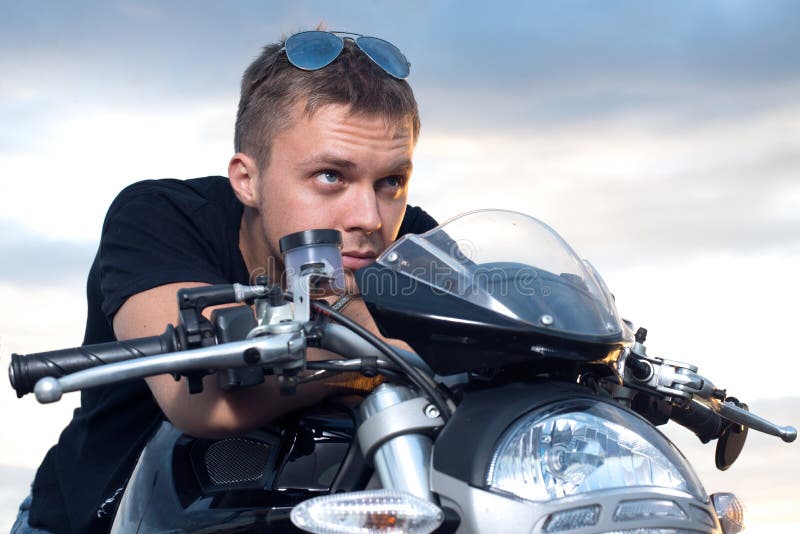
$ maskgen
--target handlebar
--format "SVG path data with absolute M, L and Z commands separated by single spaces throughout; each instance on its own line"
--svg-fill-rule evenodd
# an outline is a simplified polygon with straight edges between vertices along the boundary
M 305 340 L 295 324 L 284 333 L 274 333 L 266 337 L 259 337 L 196 349 L 182 350 L 181 335 L 170 325 L 163 335 L 26 355 L 13 354 L 9 372 L 10 380 L 19 397 L 34 391 L 39 402 L 54 402 L 67 392 L 165 373 L 187 373 L 216 369 L 255 366 L 268 366 L 294 367 L 304 360 Z M 394 368 L 373 345 L 341 325 L 328 323 L 323 326 L 321 348 L 353 356 L 356 360 L 330 362 L 333 369 L 340 372 L 359 369 L 353 365 L 363 357 L 374 358 L 379 368 Z M 397 353 L 410 364 L 433 373 L 417 355 L 396 349 Z
M 47 376 L 37 381 L 34 390 L 37 400 L 42 403 L 51 403 L 59 400 L 64 393 L 141 378 L 169 373 L 204 372 L 211 369 L 285 364 L 288 366 L 302 364 L 305 360 L 306 340 L 299 332 L 289 332 L 248 340 L 238 341 L 177 352 L 173 352 L 148 356 L 134 361 L 120 361 L 96 368 L 85 369 L 59 378 Z
M 42 378 L 47 377 L 57 378 L 90 368 L 111 363 L 124 361 L 145 356 L 174 352 L 180 349 L 180 343 L 175 328 L 170 324 L 161 335 L 122 341 L 117 341 L 25 355 L 12 354 L 9 370 L 9 379 L 19 398 L 33 391 L 36 383 Z
M 682 414 L 680 409 L 673 410 L 673 418 L 684 419 L 688 424 L 677 421 L 693 431 L 703 440 L 716 425 L 713 415 L 736 424 L 743 425 L 754 430 L 779 437 L 787 443 L 796 440 L 797 432 L 794 427 L 777 425 L 730 402 L 724 389 L 719 389 L 708 379 L 698 374 L 695 366 L 681 362 L 647 356 L 639 340 L 629 355 L 622 359 L 622 376 L 624 381 L 646 391 L 651 391 L 669 399 L 675 406 L 689 402 L 690 409 Z M 689 425 L 699 426 L 700 432 L 696 431 L 694 427 Z

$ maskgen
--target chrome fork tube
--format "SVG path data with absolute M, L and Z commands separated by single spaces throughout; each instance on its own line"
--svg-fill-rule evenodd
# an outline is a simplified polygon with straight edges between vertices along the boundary
M 432 500 L 429 479 L 429 472 L 432 447 L 432 440 L 427 435 L 416 433 L 407 433 L 389 439 L 377 448 L 372 460 L 375 469 L 384 488 L 404 491 L 427 500 Z M 420 396 L 408 387 L 392 384 L 381 384 L 362 402 L 360 410 L 364 421 L 390 407 Z

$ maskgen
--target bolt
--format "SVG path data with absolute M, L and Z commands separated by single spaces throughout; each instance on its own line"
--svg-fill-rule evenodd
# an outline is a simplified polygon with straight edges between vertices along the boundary
M 425 407 L 424 412 L 426 416 L 432 419 L 438 418 L 440 415 L 440 413 L 438 409 L 435 405 L 431 404 L 430 404 Z
M 259 362 L 261 358 L 260 353 L 257 348 L 251 347 L 246 349 L 243 354 L 245 362 L 250 365 L 254 364 Z
M 635 334 L 635 340 L 639 343 L 643 343 L 646 341 L 647 333 L 648 333 L 646 328 L 640 327 Z

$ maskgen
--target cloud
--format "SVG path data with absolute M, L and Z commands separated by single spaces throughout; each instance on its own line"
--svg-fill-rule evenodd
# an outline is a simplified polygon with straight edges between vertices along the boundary
M 792 134 L 800 120 L 800 104 L 757 115 L 721 118 L 676 129 L 668 116 L 636 114 L 555 125 L 532 125 L 524 132 L 421 136 L 411 198 L 442 219 L 472 208 L 503 207 L 535 215 L 556 228 L 585 255 L 607 259 L 661 259 L 722 252 L 746 254 L 765 251 L 800 252 L 800 187 L 796 178 L 800 172 L 800 136 Z
M 751 86 L 716 88 L 700 83 L 666 78 L 654 80 L 643 79 L 630 72 L 625 76 L 588 78 L 579 82 L 566 82 L 554 85 L 535 85 L 517 88 L 498 83 L 493 86 L 466 85 L 457 90 L 447 86 L 426 88 L 417 91 L 423 122 L 423 135 L 432 129 L 439 133 L 457 135 L 486 133 L 491 131 L 522 134 L 540 129 L 572 125 L 576 127 L 591 126 L 598 121 L 613 121 L 638 120 L 672 132 L 725 120 L 742 120 L 771 114 L 800 104 L 800 80 Z
M 717 118 L 761 113 L 797 101 L 800 74 L 794 53 L 800 46 L 800 4 L 789 1 L 656 2 L 625 1 L 599 6 L 592 1 L 510 3 L 499 9 L 493 4 L 479 1 L 412 2 L 398 7 L 381 2 L 334 5 L 313 1 L 270 5 L 254 3 L 222 5 L 212 2 L 191 3 L 190 14 L 182 3 L 129 2 L 83 4 L 83 9 L 67 8 L 57 2 L 47 2 L 51 9 L 31 9 L 22 4 L 6 5 L 0 21 L 0 45 L 15 52 L 0 57 L 0 120 L 16 128 L 0 130 L 0 150 L 30 146 L 37 138 L 32 128 L 42 122 L 41 116 L 71 110 L 78 113 L 97 107 L 163 112 L 214 101 L 235 104 L 241 72 L 267 41 L 325 20 L 331 28 L 360 29 L 396 41 L 413 62 L 411 82 L 419 96 L 426 131 L 447 132 L 526 131 L 533 125 L 549 125 L 625 115 L 658 113 L 670 117 L 676 127 Z
M 3 261 L 0 261 L 0 284 L 11 284 L 45 286 L 61 285 L 78 286 L 85 285 L 85 279 L 97 248 L 97 242 L 54 240 L 36 233 L 16 222 L 0 218 L 0 248 L 3 252 Z
M 0 152 L 0 174 L 6 178 L 0 182 L 0 214 L 51 238 L 92 240 L 98 238 L 106 210 L 115 196 L 124 186 L 143 179 L 170 177 L 185 178 L 225 173 L 232 150 L 234 104 L 222 105 L 213 102 L 202 106 L 188 106 L 165 110 L 98 107 L 87 113 L 63 112 L 23 135 L 35 139 L 34 145 L 20 151 Z
M 265 43 L 282 35 L 327 21 L 330 28 L 363 31 L 396 41 L 413 63 L 412 80 L 421 89 L 508 88 L 553 87 L 605 77 L 617 78 L 635 74 L 638 79 L 661 81 L 668 79 L 690 80 L 717 86 L 762 84 L 797 79 L 797 66 L 792 53 L 800 43 L 800 6 L 789 0 L 764 3 L 756 1 L 662 2 L 623 1 L 600 5 L 590 1 L 505 3 L 503 8 L 481 0 L 458 2 L 448 1 L 432 3 L 417 1 L 401 4 L 380 2 L 331 5 L 322 1 L 269 4 L 248 2 L 224 5 L 213 2 L 170 3 L 142 2 L 88 2 L 78 9 L 47 1 L 48 9 L 32 9 L 23 4 L 5 6 L 0 25 L 0 46 L 16 51 L 2 61 L 20 60 L 27 70 L 60 81 L 63 76 L 102 73 L 110 83 L 133 84 L 130 89 L 146 89 L 139 85 L 159 83 L 168 92 L 187 95 L 210 94 L 237 81 L 245 64 Z M 45 58 L 53 58 L 43 70 L 35 65 Z
M 221 172 L 229 155 L 240 74 L 267 41 L 325 20 L 330 28 L 368 32 L 399 44 L 412 62 L 411 79 L 422 109 L 423 131 L 417 155 L 411 200 L 442 219 L 473 208 L 502 207 L 531 213 L 552 225 L 599 267 L 633 318 L 651 325 L 653 353 L 692 360 L 736 391 L 775 395 L 791 388 L 792 371 L 752 380 L 757 354 L 785 355 L 785 340 L 767 332 L 790 331 L 798 249 L 800 202 L 800 96 L 800 4 L 792 1 L 722 0 L 707 1 L 531 2 L 505 3 L 412 0 L 404 3 L 299 1 L 291 3 L 145 2 L 86 2 L 76 6 L 53 1 L 4 3 L 0 17 L 0 77 L 0 232 L 0 291 L 8 305 L 3 331 L 6 348 L 23 352 L 76 345 L 82 332 L 83 288 L 105 210 L 116 192 L 131 181 L 165 176 L 188 177 Z M 711 490 L 744 487 L 764 511 L 768 494 L 781 506 L 797 492 L 789 447 L 771 438 L 763 445 L 754 435 L 741 461 L 718 482 L 709 473 Z M 30 466 L 32 445 L 17 434 L 4 442 Z M 19 410 L 15 404 L 3 413 L 20 413 L 19 426 L 43 409 Z M 41 315 L 64 314 L 41 336 Z M 34 440 L 42 451 L 55 439 L 59 424 L 50 424 L 53 436 Z M 695 465 L 712 465 L 712 453 L 705 447 Z M 752 466 L 755 461 L 769 461 L 762 471 Z
M 647 348 L 650 355 L 690 363 L 698 367 L 700 373 L 718 386 L 744 401 L 790 394 L 796 390 L 796 377 L 800 371 L 800 362 L 786 347 L 786 337 L 780 333 L 794 331 L 796 321 L 796 303 L 800 298 L 800 284 L 796 284 L 796 273 L 800 271 L 800 254 L 771 253 L 767 254 L 710 254 L 689 258 L 678 255 L 658 261 L 648 261 L 637 256 L 620 257 L 614 262 L 600 262 L 589 256 L 614 294 L 620 315 L 648 329 Z
M 759 81 L 766 77 L 777 79 L 796 76 L 797 68 L 791 57 L 780 53 L 794 48 L 800 38 L 796 23 L 800 17 L 800 6 L 788 1 L 765 4 L 751 1 L 727 2 L 648 2 L 624 1 L 604 4 L 589 1 L 519 2 L 505 5 L 503 10 L 488 2 L 440 2 L 434 10 L 424 13 L 428 20 L 420 29 L 424 38 L 414 40 L 406 46 L 413 51 L 412 62 L 421 63 L 422 71 L 446 65 L 452 82 L 485 85 L 501 79 L 515 83 L 562 81 L 634 72 L 649 76 L 703 79 L 707 81 Z

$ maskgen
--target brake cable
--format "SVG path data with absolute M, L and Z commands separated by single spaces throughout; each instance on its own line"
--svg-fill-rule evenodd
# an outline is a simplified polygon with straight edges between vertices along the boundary
M 415 385 L 422 390 L 438 410 L 443 420 L 447 421 L 452 413 L 452 409 L 432 378 L 415 366 L 410 364 L 396 352 L 393 347 L 356 322 L 341 313 L 334 310 L 326 303 L 318 301 L 311 301 L 311 307 L 317 312 L 336 321 L 352 331 L 372 345 L 401 370 L 411 381 Z

